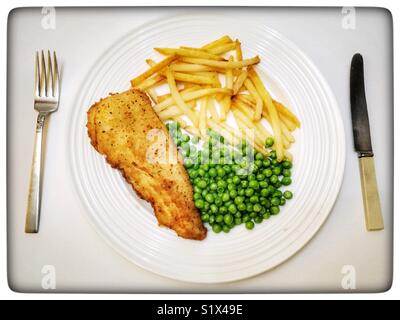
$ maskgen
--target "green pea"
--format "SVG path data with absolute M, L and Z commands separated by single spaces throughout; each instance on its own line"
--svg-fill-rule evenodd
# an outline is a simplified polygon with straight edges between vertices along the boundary
M 259 152 L 257 152 L 255 156 L 255 159 L 258 160 L 263 160 L 264 158 L 263 154 Z
M 218 189 L 218 187 L 217 183 L 214 182 L 209 185 L 210 190 L 214 191 Z
M 199 182 L 198 180 L 197 186 L 202 189 L 205 189 L 207 186 L 207 182 L 204 180 L 200 180 Z
M 215 223 L 214 225 L 213 223 L 212 230 L 216 233 L 220 233 L 222 230 L 222 228 L 219 224 Z
M 238 190 L 238 195 L 240 196 L 244 196 L 245 194 L 245 189 L 242 188 Z
M 254 212 L 252 212 L 248 215 L 252 218 L 256 218 L 254 217 L 258 216 L 258 213 L 253 211 Z
M 280 201 L 280 206 L 281 206 L 285 205 L 286 201 L 286 199 L 285 198 L 281 198 Z
M 215 221 L 215 216 L 214 215 L 210 215 L 209 218 L 209 222 L 208 220 L 209 224 L 211 224 L 212 225 Z
M 270 182 L 273 184 L 277 183 L 279 181 L 277 176 L 276 175 L 272 175 L 270 178 Z
M 252 212 L 253 210 L 253 205 L 250 203 L 249 202 L 246 206 L 246 211 L 248 212 Z
M 264 161 L 263 159 L 263 167 L 268 168 L 269 167 L 271 163 L 269 159 L 265 159 Z
M 292 168 L 292 164 L 291 161 L 287 160 L 283 161 L 282 164 L 283 168 L 288 169 Z
M 235 198 L 237 195 L 237 191 L 233 189 L 229 191 L 229 194 L 231 198 Z
M 245 190 L 245 194 L 247 197 L 251 197 L 254 193 L 254 189 L 250 188 L 248 188 Z
M 242 188 L 247 188 L 248 185 L 248 181 L 246 180 L 242 180 L 240 184 Z
M 240 203 L 237 207 L 239 211 L 246 211 L 246 204 L 242 203 Z
M 274 143 L 274 139 L 271 137 L 269 137 L 266 139 L 265 146 L 268 148 L 272 147 Z
M 213 205 L 210 205 L 210 211 L 214 214 L 218 213 L 219 209 L 218 208 L 215 204 L 211 204 Z
M 259 201 L 259 197 L 255 195 L 253 196 L 249 198 L 251 199 L 249 199 L 252 204 L 258 203 Z
M 240 218 L 235 218 L 234 223 L 236 225 L 240 225 L 242 223 L 242 219 Z
M 280 202 L 280 199 L 276 197 L 273 197 L 271 200 L 271 204 L 274 206 L 279 206 Z
M 268 169 L 265 169 L 262 171 L 265 176 L 267 177 L 271 177 L 273 173 L 271 169 L 267 168 Z
M 269 193 L 268 189 L 264 188 L 265 189 L 261 189 L 260 193 L 262 197 L 267 197 Z
M 270 157 L 272 159 L 276 159 L 277 157 L 276 152 L 274 149 L 272 152 L 271 150 Z
M 210 203 L 214 202 L 215 199 L 214 198 L 213 194 L 208 193 L 205 197 L 205 200 Z
M 201 199 L 199 199 L 195 201 L 195 204 L 196 208 L 201 209 L 204 207 L 204 201 Z
M 289 185 L 290 185 L 292 181 L 290 177 L 283 177 L 281 181 L 282 185 L 288 186 Z
M 283 169 L 282 171 L 282 175 L 285 177 L 290 177 L 291 176 L 291 172 L 290 169 Z
M 237 212 L 237 208 L 235 204 L 230 204 L 228 208 L 228 211 L 234 214 L 235 213 Z
M 256 178 L 257 178 L 257 180 L 261 182 L 265 179 L 265 175 L 263 174 L 258 174 Z
M 254 180 L 251 180 L 249 183 L 249 187 L 253 189 L 257 189 L 259 188 L 259 184 L 258 181 Z
M 203 168 L 199 168 L 201 169 L 197 169 L 199 170 L 197 171 L 199 176 L 203 177 L 204 175 L 205 177 L 206 172 Z
M 229 226 L 225 225 L 222 227 L 222 231 L 225 233 L 229 233 L 231 228 Z
M 283 196 L 282 191 L 278 190 L 274 191 L 274 192 L 272 196 L 275 197 L 281 198 Z
M 285 199 L 292 199 L 293 195 L 292 192 L 287 190 L 287 191 L 284 192 L 283 195 Z
M 223 218 L 224 223 L 228 225 L 232 224 L 234 219 L 232 215 L 230 214 L 226 214 Z
M 248 221 L 245 223 L 245 227 L 249 230 L 252 230 L 254 227 L 254 223 L 252 221 Z
M 267 212 L 263 214 L 263 219 L 265 219 L 265 220 L 270 218 L 270 214 L 271 213 Z
M 250 217 L 248 214 L 244 214 L 246 215 L 243 215 L 242 220 L 243 223 L 245 223 L 249 221 L 250 221 L 251 218 Z
M 233 184 L 238 185 L 241 181 L 241 180 L 238 176 L 234 176 L 232 180 L 233 182 Z
M 253 208 L 254 212 L 260 212 L 262 208 L 260 204 L 256 203 L 257 204 L 254 204 Z
M 280 176 L 281 171 L 282 170 L 278 167 L 274 167 L 272 170 L 273 174 L 278 176 L 279 174 Z
M 254 218 L 254 222 L 258 224 L 260 224 L 263 220 L 263 218 L 259 216 L 258 216 Z
M 225 181 L 223 180 L 219 180 L 217 183 L 218 188 L 225 189 L 227 185 Z
M 217 170 L 214 168 L 210 168 L 209 172 L 208 172 L 210 177 L 216 177 L 217 175 Z
M 225 214 L 229 211 L 228 210 L 225 206 L 221 206 L 220 208 L 219 206 L 219 213 L 224 215 Z
M 270 212 L 272 215 L 276 215 L 280 212 L 280 208 L 277 206 L 271 206 L 270 211 Z
M 224 216 L 222 215 L 217 215 L 215 220 L 218 224 L 219 223 L 223 222 L 224 218 Z
M 228 193 L 224 193 L 222 196 L 222 201 L 225 202 L 226 202 L 230 200 L 230 197 Z
M 260 188 L 267 188 L 268 186 L 268 182 L 266 181 L 260 181 L 259 184 Z
M 217 170 L 217 174 L 219 177 L 223 177 L 225 174 L 225 170 L 221 168 L 218 168 Z
M 210 217 L 209 214 L 204 214 L 200 216 L 202 217 L 201 218 L 203 222 L 208 222 Z
M 242 214 L 241 212 L 237 212 L 234 214 L 235 218 L 241 218 Z

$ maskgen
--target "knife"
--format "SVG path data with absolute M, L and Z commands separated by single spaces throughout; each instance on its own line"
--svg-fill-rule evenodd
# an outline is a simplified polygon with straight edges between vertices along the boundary
M 363 59 L 361 54 L 357 53 L 353 57 L 351 64 L 350 79 L 350 89 L 351 111 L 354 142 L 354 146 L 359 158 L 359 165 L 363 198 L 366 226 L 368 231 L 382 230 L 384 227 L 377 184 L 371 139 L 369 122 L 364 83 L 364 72 Z

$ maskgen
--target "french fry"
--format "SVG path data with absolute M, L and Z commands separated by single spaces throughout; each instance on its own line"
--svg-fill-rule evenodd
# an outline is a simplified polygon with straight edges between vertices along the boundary
M 260 62 L 260 58 L 257 56 L 253 57 L 253 58 L 240 61 L 231 61 L 233 62 L 225 61 L 219 61 L 207 59 L 191 58 L 182 57 L 180 60 L 186 63 L 190 63 L 204 65 L 217 68 L 220 69 L 235 69 L 257 64 Z
M 235 43 L 236 59 L 237 61 L 241 61 L 243 60 L 243 56 L 242 51 L 241 44 L 239 40 L 236 40 Z
M 288 109 L 282 104 L 279 102 L 274 100 L 274 104 L 279 113 L 281 114 L 287 119 L 294 123 L 296 127 L 300 128 L 301 125 L 300 122 L 296 116 Z
M 220 122 L 220 118 L 218 113 L 216 109 L 215 103 L 213 97 L 208 97 L 208 110 L 210 113 L 213 120 L 217 122 Z
M 224 54 L 235 49 L 236 45 L 235 43 L 229 43 L 225 44 L 222 44 L 214 47 L 207 50 L 207 52 L 212 53 L 210 54 L 220 55 Z
M 201 99 L 200 106 L 200 111 L 199 128 L 201 136 L 205 135 L 206 134 L 207 122 L 207 117 L 208 101 L 208 97 L 205 97 Z
M 176 86 L 176 83 L 172 71 L 167 67 L 166 73 L 167 79 L 167 80 L 171 93 L 173 99 L 182 112 L 189 117 L 192 122 L 194 126 L 198 127 L 198 118 L 193 110 L 188 107 L 183 99 Z
M 193 64 L 177 62 L 178 63 L 175 63 L 171 64 L 170 69 L 175 72 L 196 72 L 211 71 L 215 71 L 215 68 L 203 65 L 197 64 Z
M 214 95 L 220 93 L 226 95 L 232 95 L 232 90 L 227 89 L 223 88 L 206 88 L 204 89 L 200 89 L 190 92 L 185 92 L 181 94 L 182 99 L 186 102 L 187 101 L 198 99 L 205 96 Z M 168 98 L 162 102 L 154 106 L 155 112 L 159 112 L 170 106 L 174 104 L 174 100 L 171 96 L 170 98 Z
M 156 73 L 163 69 L 167 66 L 173 61 L 177 59 L 177 56 L 173 55 L 166 58 L 160 62 L 151 67 L 143 73 L 137 77 L 131 80 L 131 85 L 132 87 L 136 87 L 142 82 Z
M 263 145 L 265 144 L 265 140 L 263 140 L 263 136 L 257 129 L 256 125 L 249 120 L 246 116 L 237 109 L 233 109 L 232 111 L 237 124 L 242 130 L 252 130 L 254 131 L 254 135 L 255 143 L 260 144 L 258 145 Z
M 262 99 L 258 93 L 251 80 L 247 78 L 244 82 L 245 87 L 249 92 L 255 101 L 255 106 L 253 118 L 254 121 L 257 121 L 261 119 L 263 108 L 263 103 Z
M 155 88 L 151 87 L 149 89 L 148 87 L 146 91 L 145 91 L 150 97 L 154 104 L 157 104 L 158 103 L 158 99 L 157 94 L 154 89 Z
M 274 133 L 275 139 L 275 143 L 274 143 L 276 151 L 278 161 L 283 160 L 284 156 L 283 150 L 282 131 L 278 112 L 273 102 L 271 97 L 266 89 L 263 84 L 261 80 L 253 68 L 249 67 L 248 72 L 250 78 L 261 97 L 271 119 L 271 125 Z
M 133 88 L 139 89 L 144 91 L 157 85 L 162 85 L 160 84 L 166 83 L 165 79 L 166 78 L 159 74 L 157 74 L 150 78 L 148 78 Z
M 216 85 L 216 81 L 214 75 L 202 76 L 204 75 L 196 75 L 178 72 L 174 72 L 174 78 L 178 81 L 187 82 L 195 84 L 201 84 Z M 146 61 L 150 66 L 154 66 L 155 62 L 151 59 L 147 59 Z M 160 70 L 159 73 L 163 76 L 165 77 L 165 70 Z
M 199 89 L 200 87 L 196 85 L 191 87 L 186 87 L 182 89 L 179 90 L 180 93 L 183 94 L 181 93 L 191 92 Z M 161 95 L 157 97 L 158 103 L 160 103 L 164 101 L 169 98 L 171 98 L 171 94 L 170 93 L 166 93 L 168 94 Z
M 211 42 L 206 44 L 207 45 L 202 46 L 201 49 L 210 49 L 217 46 L 224 44 L 233 42 L 231 38 L 229 36 L 225 35 L 220 38 Z
M 221 102 L 221 109 L 220 107 L 221 113 L 221 120 L 225 120 L 230 108 L 231 103 L 230 101 L 230 97 L 224 97 L 222 101 Z M 234 88 L 233 87 L 233 70 L 231 69 L 226 69 L 225 88 L 230 89 Z M 229 58 L 229 62 L 231 62 L 233 61 L 233 57 L 231 55 Z
M 242 112 L 246 114 L 247 117 L 252 118 L 255 106 L 254 104 L 247 100 L 242 100 L 244 95 L 237 95 L 235 98 L 235 104 Z M 282 129 L 283 137 L 282 139 L 284 148 L 288 148 L 291 142 L 295 142 L 293 137 L 284 125 L 283 123 L 282 125 Z M 270 116 L 265 112 L 267 111 L 263 110 L 263 117 L 270 123 L 271 123 Z
M 182 57 L 187 57 L 205 59 L 216 60 L 221 61 L 225 60 L 223 57 L 209 53 L 206 51 L 199 50 L 186 48 L 154 48 L 154 50 L 164 55 L 170 56 L 171 55 L 176 55 Z
M 290 131 L 294 131 L 297 127 L 296 123 L 300 124 L 296 116 L 295 116 L 285 107 L 282 104 L 275 100 L 273 100 L 273 102 L 277 109 L 279 113 L 280 118 L 282 121 Z M 255 100 L 251 96 L 243 94 L 239 94 L 241 95 L 237 95 L 240 99 L 246 103 L 250 103 L 255 104 Z M 282 110 L 285 108 L 286 112 Z M 293 116 L 289 116 L 290 113 Z
M 180 116 L 183 114 L 181 110 L 176 106 L 174 105 L 158 113 L 158 116 L 162 119 L 170 119 L 174 117 Z
M 240 74 L 237 77 L 233 85 L 233 95 L 236 95 L 242 87 L 248 75 L 246 70 L 242 70 Z

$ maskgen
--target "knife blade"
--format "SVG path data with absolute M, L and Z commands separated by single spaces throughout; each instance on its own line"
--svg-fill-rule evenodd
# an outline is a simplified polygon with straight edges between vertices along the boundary
M 369 121 L 366 98 L 365 96 L 364 75 L 364 71 L 363 58 L 361 54 L 357 53 L 353 57 L 351 65 L 350 80 L 351 113 L 353 130 L 354 146 L 360 157 L 367 156 L 373 156 L 372 144 L 371 141 Z
M 367 105 L 365 94 L 364 75 L 364 66 L 362 54 L 357 53 L 353 57 L 351 64 L 350 79 L 350 92 L 351 112 L 353 129 L 354 147 L 358 154 L 364 209 L 366 226 L 368 231 L 382 230 L 384 227 L 379 195 L 375 172 L 374 155 L 372 147 Z

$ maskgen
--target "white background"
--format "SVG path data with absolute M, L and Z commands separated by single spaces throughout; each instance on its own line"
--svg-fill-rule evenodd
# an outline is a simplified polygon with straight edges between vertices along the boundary
M 13 293 L 8 289 L 6 278 L 6 244 L 4 243 L 1 248 L 5 252 L 2 252 L 1 259 L 1 268 L 0 273 L 2 277 L 1 280 L 1 295 L 5 297 L 24 298 L 34 297 L 36 295 L 24 295 L 24 296 Z M 2 121 L 2 125 L 3 133 L 1 141 L 3 147 L 4 157 L 1 158 L 2 164 L 2 178 L 3 184 L 1 185 L 2 203 L 3 204 L 2 209 L 2 213 L 4 212 L 3 218 L 1 222 L 4 232 L 5 230 L 5 215 L 6 211 L 5 194 L 6 187 L 5 182 L 6 171 L 5 162 L 5 116 L 1 117 Z M 5 45 L 2 51 L 2 64 L 3 72 L 2 85 L 4 89 L 3 92 L 5 92 L 6 56 L 5 57 L 6 50 Z M 379 295 L 379 297 L 383 297 L 394 296 L 398 286 L 396 282 L 397 279 L 395 274 L 394 280 L 393 289 L 389 292 L 383 295 Z M 11 6 L 3 8 L 2 13 L 2 21 L 4 27 L 5 25 L 8 11 L 14 7 Z M 392 12 L 395 23 L 399 13 L 397 8 L 392 8 L 389 6 Z M 2 28 L 3 31 L 1 36 L 4 44 L 6 43 L 6 28 Z M 372 5 L 367 3 L 362 3 L 352 2 L 352 5 Z M 31 6 L 33 2 L 27 3 L 20 2 L 22 6 Z M 63 296 L 57 295 L 56 297 L 52 295 L 49 295 L 45 298 L 59 298 Z M 54 2 L 50 5 L 62 5 L 62 2 Z M 5 115 L 5 100 L 2 109 L 3 114 Z M 298 295 L 296 296 L 290 296 L 287 298 L 298 298 L 302 296 Z M 345 296 L 348 298 L 360 297 L 361 295 L 356 296 Z M 236 3 L 230 0 L 229 5 L 235 5 Z M 212 4 L 204 1 L 203 0 L 202 5 Z M 171 298 L 174 296 L 162 296 L 162 298 Z M 320 298 L 329 297 L 329 295 L 324 296 L 317 296 Z M 380 2 L 381 7 L 385 5 L 385 2 Z M 258 295 L 254 298 L 261 298 L 264 296 Z M 73 2 L 69 2 L 68 5 L 73 5 Z M 395 213 L 396 211 L 397 205 L 395 202 Z M 83 295 L 79 295 L 79 297 L 88 297 Z M 246 298 L 251 298 L 252 296 L 247 295 Z M 395 111 L 395 119 L 398 117 Z M 279 298 L 283 298 L 285 296 L 280 295 Z M 46 5 L 44 2 L 39 5 Z M 210 297 L 203 297 L 201 298 L 212 298 Z M 280 6 L 283 2 L 279 2 Z M 395 98 L 395 106 L 396 104 L 396 96 Z M 136 297 L 144 297 L 139 295 Z M 38 297 L 44 298 L 42 295 Z M 234 298 L 234 296 L 230 296 L 228 297 Z M 113 3 L 114 6 L 118 3 Z M 157 295 L 152 297 L 154 298 L 158 296 Z M 367 296 L 368 299 L 372 296 Z M 99 2 L 98 5 L 103 4 Z M 1 240 L 5 240 L 5 236 L 4 238 Z M 108 297 L 106 294 L 104 297 Z M 267 297 L 271 299 L 271 296 Z M 306 297 L 312 297 L 311 295 Z M 179 299 L 183 299 L 180 296 Z M 122 1 L 120 4 L 123 5 Z M 396 23 L 395 24 L 394 24 L 396 29 Z M 396 260 L 395 261 L 395 267 L 396 265 Z M 153 3 L 156 5 L 158 3 Z M 14 2 L 14 6 L 16 5 Z M 270 3 L 271 5 L 274 3 Z M 395 42 L 395 46 L 397 45 Z M 395 179 L 396 182 L 396 176 Z M 396 189 L 396 183 L 395 186 Z

